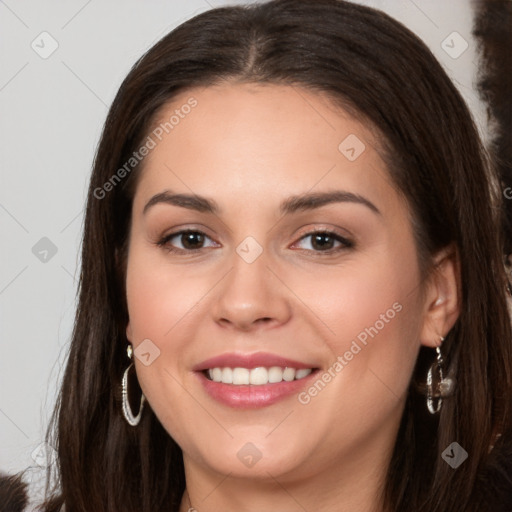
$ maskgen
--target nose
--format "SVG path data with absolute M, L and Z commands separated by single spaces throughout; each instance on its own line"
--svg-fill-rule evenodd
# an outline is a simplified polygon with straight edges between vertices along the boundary
M 250 264 L 236 253 L 232 260 L 232 267 L 221 281 L 217 292 L 213 307 L 214 320 L 223 327 L 247 332 L 255 329 L 270 328 L 287 322 L 291 313 L 290 294 L 283 282 L 279 280 L 277 271 L 271 267 L 271 263 L 264 252 L 254 261 Z

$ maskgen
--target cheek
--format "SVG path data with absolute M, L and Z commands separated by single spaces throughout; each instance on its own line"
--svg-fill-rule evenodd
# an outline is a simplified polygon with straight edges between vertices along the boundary
M 136 357 L 139 345 L 145 343 L 151 354 L 150 365 L 143 364 L 142 359 L 135 358 L 138 380 L 146 396 L 152 404 L 157 403 L 163 395 L 173 397 L 173 393 L 159 393 L 163 386 L 170 389 L 174 382 L 170 375 L 177 375 L 177 370 L 180 366 L 180 359 L 185 341 L 184 337 L 179 335 L 180 322 L 187 314 L 198 299 L 197 294 L 193 292 L 193 287 L 187 286 L 174 274 L 154 260 L 154 249 L 145 247 L 143 243 L 135 243 L 130 248 L 126 277 L 126 294 L 129 318 L 129 341 L 134 345 Z
M 149 251 L 141 244 L 133 244 L 127 266 L 126 283 L 127 304 L 130 322 L 130 337 L 136 352 L 139 344 L 150 340 L 151 353 L 158 354 L 147 366 L 141 360 L 135 359 L 135 364 L 138 382 L 155 415 L 181 446 L 191 433 L 186 430 L 195 431 L 191 424 L 176 420 L 181 417 L 189 417 L 194 404 L 183 400 L 183 354 L 186 350 L 188 336 L 183 333 L 183 324 L 187 323 L 189 314 L 199 299 L 198 294 L 199 284 L 184 283 L 179 277 L 179 273 L 155 262 L 153 256 L 153 251 Z
M 382 404 L 393 405 L 406 392 L 419 349 L 420 315 L 421 310 L 418 293 L 419 272 L 415 261 L 415 253 L 412 249 L 409 253 L 394 254 L 392 251 L 361 265 L 354 265 L 350 272 L 339 276 L 337 289 L 332 289 L 322 299 L 323 304 L 329 309 L 326 321 L 335 335 L 327 337 L 332 352 L 343 367 L 338 366 L 337 378 L 339 389 L 356 398 L 360 405 Z
M 131 251 L 127 267 L 126 288 L 130 325 L 135 344 L 146 338 L 154 339 L 156 343 L 166 340 L 179 338 L 174 331 L 179 323 L 186 315 L 191 313 L 204 292 L 205 284 L 198 274 L 192 277 L 187 274 L 187 280 L 180 276 L 179 268 L 167 266 L 161 259 L 154 258 L 154 249 L 134 246 Z
M 340 283 L 334 289 L 325 281 L 325 292 L 314 304 L 325 313 L 321 317 L 333 333 L 325 337 L 332 354 L 328 369 L 319 376 L 323 383 L 317 381 L 299 397 L 299 401 L 304 407 L 304 414 L 315 419 L 318 429 L 332 445 L 355 446 L 369 441 L 380 430 L 389 428 L 393 421 L 398 421 L 402 406 L 419 349 L 419 303 L 413 283 L 418 283 L 418 274 L 413 255 L 408 265 L 391 255 L 360 266 L 353 265 L 350 272 L 340 272 L 338 277 L 331 277 L 331 282 Z M 340 430 L 334 433 L 330 427 L 333 423 L 341 426 Z

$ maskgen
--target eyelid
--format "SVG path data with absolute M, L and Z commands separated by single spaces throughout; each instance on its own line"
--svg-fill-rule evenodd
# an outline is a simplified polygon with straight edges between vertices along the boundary
M 189 233 L 197 233 L 211 240 L 216 244 L 218 243 L 211 237 L 201 229 L 190 227 L 185 228 L 181 228 L 159 237 L 159 239 L 156 243 L 156 245 L 166 249 L 170 252 L 182 253 L 195 254 L 207 247 L 203 247 L 196 249 L 183 249 L 175 247 L 170 248 L 169 245 L 170 240 L 181 235 Z
M 345 234 L 340 233 L 340 231 L 332 227 L 317 227 L 306 229 L 298 237 L 291 247 L 293 247 L 305 239 L 316 234 L 324 234 L 333 238 L 341 244 L 341 246 L 321 251 L 309 249 L 298 249 L 298 250 L 320 255 L 328 255 L 337 254 L 342 251 L 353 248 L 355 244 L 352 237 L 348 238 Z M 193 255 L 212 247 L 202 247 L 195 249 L 183 249 L 169 245 L 171 239 L 187 233 L 197 233 L 211 240 L 216 244 L 219 244 L 215 240 L 202 230 L 194 227 L 184 227 L 162 236 L 156 243 L 156 245 L 165 249 L 169 252 L 178 254 Z
M 343 234 L 335 228 L 331 227 L 313 227 L 305 230 L 299 237 L 296 242 L 293 243 L 292 247 L 301 241 L 305 239 L 310 236 L 317 234 L 325 234 L 330 236 L 338 241 L 342 244 L 342 247 L 335 248 L 323 251 L 317 251 L 305 250 L 308 252 L 313 252 L 319 254 L 331 254 L 339 252 L 340 250 L 353 248 L 355 245 L 355 243 L 352 236 L 348 237 L 347 235 Z
M 318 225 L 318 224 L 313 227 L 309 227 L 301 228 L 299 236 L 299 238 L 309 234 L 320 233 L 328 233 L 335 234 L 341 238 L 348 240 L 355 237 L 346 230 L 342 230 L 333 226 L 327 225 Z

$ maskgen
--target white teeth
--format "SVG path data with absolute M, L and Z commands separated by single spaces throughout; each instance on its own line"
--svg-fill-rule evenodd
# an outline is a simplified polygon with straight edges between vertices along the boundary
M 296 372 L 295 368 L 288 368 L 287 366 L 283 372 L 283 380 L 290 382 L 294 380 L 295 378 L 295 372 Z
M 231 368 L 227 367 L 222 369 L 222 382 L 228 384 L 234 383 L 233 382 L 233 371 Z
M 213 374 L 212 379 L 216 382 L 221 382 L 222 380 L 222 369 L 220 368 L 214 368 L 213 370 Z
M 250 383 L 249 379 L 250 375 L 250 371 L 248 369 L 244 368 L 234 368 L 233 371 L 233 381 L 232 383 L 236 385 L 247 385 Z
M 283 369 L 280 367 L 272 367 L 269 369 L 268 376 L 268 382 L 271 383 L 278 383 L 282 381 L 283 377 Z
M 309 375 L 312 371 L 312 369 L 299 369 L 296 371 L 295 378 L 298 380 L 303 378 Z
M 263 367 L 258 367 L 260 368 L 255 368 L 250 370 L 250 384 L 255 385 L 260 385 L 267 384 L 268 382 L 268 371 L 267 369 Z
M 301 379 L 311 374 L 312 368 L 304 369 L 297 369 L 289 367 L 284 368 L 275 366 L 270 368 L 260 367 L 250 369 L 238 367 L 234 368 L 224 367 L 225 368 L 216 367 L 207 371 L 209 378 L 215 382 L 237 385 L 263 385 L 271 383 L 279 383 L 283 381 L 289 382 Z

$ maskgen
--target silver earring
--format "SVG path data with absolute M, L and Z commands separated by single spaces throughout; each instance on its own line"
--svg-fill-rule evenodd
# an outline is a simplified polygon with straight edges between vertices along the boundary
M 137 416 L 134 416 L 129 402 L 128 395 L 128 372 L 133 365 L 133 361 L 127 368 L 123 374 L 122 383 L 122 409 L 125 420 L 132 426 L 136 426 L 139 424 L 145 400 L 144 394 L 141 395 L 141 399 L 139 409 Z M 127 348 L 127 354 L 130 359 L 132 359 L 132 346 L 129 344 Z
M 428 371 L 426 384 L 427 390 L 427 408 L 431 414 L 437 414 L 441 410 L 443 397 L 445 398 L 453 394 L 454 386 L 454 381 L 452 378 L 444 376 L 444 361 L 440 348 L 445 338 L 440 337 L 441 343 L 436 348 L 437 357 L 435 362 L 430 367 Z

